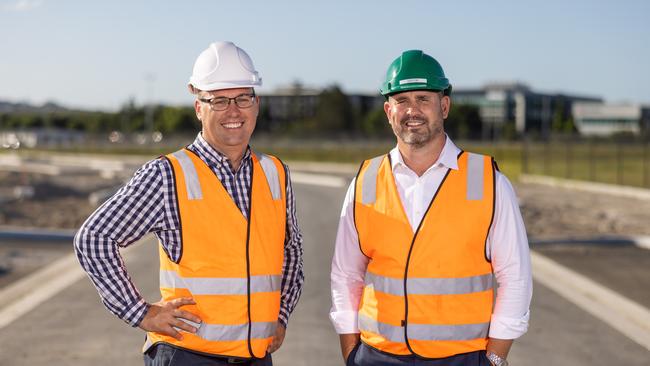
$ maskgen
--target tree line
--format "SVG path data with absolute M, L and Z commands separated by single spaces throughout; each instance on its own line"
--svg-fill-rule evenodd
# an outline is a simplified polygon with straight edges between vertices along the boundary
M 177 133 L 193 133 L 199 130 L 200 126 L 192 106 L 172 106 L 166 105 L 138 106 L 132 100 L 115 112 L 65 110 L 50 112 L 26 112 L 0 113 L 0 130 L 15 130 L 43 128 L 66 129 L 94 134 L 101 134 L 116 131 L 127 134 L 147 131 L 148 127 L 167 135 Z M 318 100 L 313 116 L 279 122 L 272 120 L 263 98 L 258 118 L 257 131 L 266 134 L 323 137 L 352 136 L 364 136 L 382 138 L 392 137 L 392 131 L 388 123 L 382 105 L 371 108 L 360 108 L 352 103 L 349 96 L 345 94 L 339 86 L 333 85 L 322 90 L 318 96 Z M 452 104 L 450 115 L 445 123 L 447 132 L 455 138 L 477 139 L 481 137 L 483 125 L 477 106 Z M 148 113 L 151 114 L 152 126 L 147 126 Z

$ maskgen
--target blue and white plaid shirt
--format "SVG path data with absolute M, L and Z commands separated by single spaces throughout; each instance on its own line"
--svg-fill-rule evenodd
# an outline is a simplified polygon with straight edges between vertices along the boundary
M 74 245 L 78 259 L 97 289 L 106 308 L 132 326 L 137 326 L 145 316 L 149 306 L 135 287 L 127 272 L 119 250 L 132 244 L 148 233 L 154 233 L 171 259 L 175 262 L 181 254 L 181 237 L 172 167 L 166 159 L 155 159 L 147 163 L 137 171 L 131 180 L 87 219 L 76 235 Z M 300 296 L 304 279 L 302 265 L 302 237 L 296 219 L 295 200 L 287 167 L 287 195 L 286 232 L 281 289 L 281 306 L 279 320 L 286 327 L 288 319 Z M 252 172 L 252 163 L 250 147 L 245 151 L 239 170 L 233 171 L 227 157 L 213 149 L 199 133 L 194 142 L 187 147 L 198 155 L 216 175 L 243 214 L 247 215 L 249 203 L 248 195 Z

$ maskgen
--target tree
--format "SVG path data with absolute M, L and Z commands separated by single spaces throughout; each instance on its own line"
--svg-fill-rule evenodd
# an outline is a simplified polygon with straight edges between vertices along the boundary
M 155 115 L 155 128 L 164 133 L 168 133 L 186 131 L 196 131 L 199 127 L 200 123 L 196 119 L 195 113 L 192 107 L 175 107 L 164 106 L 157 108 Z
M 323 90 L 319 96 L 319 101 L 317 105 L 315 119 L 316 129 L 319 131 L 332 133 L 341 132 L 351 132 L 355 130 L 355 118 L 353 108 L 347 96 L 336 84 Z
M 564 103 L 565 102 L 561 101 L 557 103 L 554 110 L 551 128 L 553 132 L 559 133 L 570 134 L 574 133 L 576 130 L 573 120 L 571 116 L 566 115 L 564 107 Z
M 478 106 L 463 104 L 452 104 L 452 106 L 445 124 L 445 130 L 452 138 L 459 139 L 477 139 L 481 137 L 483 125 Z
M 553 132 L 563 132 L 564 130 L 564 118 L 562 110 L 562 106 L 558 103 L 555 107 L 552 121 L 551 128 Z
M 393 132 L 388 121 L 384 110 L 382 105 L 382 107 L 378 107 L 369 112 L 361 122 L 361 129 L 364 134 L 368 136 L 383 137 L 387 137 L 392 136 Z

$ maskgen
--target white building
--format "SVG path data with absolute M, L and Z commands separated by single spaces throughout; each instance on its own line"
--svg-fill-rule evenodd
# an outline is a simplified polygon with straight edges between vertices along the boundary
M 581 103 L 574 103 L 572 107 L 572 114 L 574 118 L 574 123 L 580 134 L 588 136 L 607 136 L 618 133 L 630 133 L 636 135 L 640 134 L 641 130 L 641 126 L 644 121 L 648 108 L 633 104 Z

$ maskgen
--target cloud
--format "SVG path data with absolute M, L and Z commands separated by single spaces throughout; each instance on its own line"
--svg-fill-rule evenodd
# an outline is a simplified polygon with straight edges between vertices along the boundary
M 20 12 L 24 12 L 33 10 L 38 8 L 42 6 L 43 2 L 42 0 L 18 0 L 7 4 L 3 4 L 2 9 L 6 11 Z

